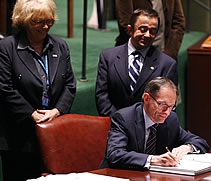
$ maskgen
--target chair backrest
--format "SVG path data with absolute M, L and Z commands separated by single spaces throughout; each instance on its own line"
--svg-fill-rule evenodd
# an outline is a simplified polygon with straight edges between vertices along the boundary
M 40 148 L 45 167 L 49 173 L 68 173 L 75 172 L 75 173 L 88 171 L 97 169 L 104 157 L 107 142 L 108 132 L 110 128 L 110 118 L 106 117 L 92 116 L 76 114 L 67 114 L 59 117 L 53 120 L 36 125 L 36 129 L 38 140 L 40 144 Z

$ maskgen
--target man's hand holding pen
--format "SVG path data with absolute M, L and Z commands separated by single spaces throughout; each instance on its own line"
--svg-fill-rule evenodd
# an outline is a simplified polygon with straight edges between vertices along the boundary
M 173 167 L 177 166 L 180 162 L 180 158 L 172 152 L 166 147 L 167 151 L 167 152 L 161 155 L 154 155 L 152 156 L 150 164 L 152 165 Z

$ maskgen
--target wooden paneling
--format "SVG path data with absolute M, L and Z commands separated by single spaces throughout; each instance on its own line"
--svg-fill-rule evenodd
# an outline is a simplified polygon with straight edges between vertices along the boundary
M 211 128 L 211 49 L 205 49 L 201 48 L 202 42 L 208 37 L 205 37 L 193 45 L 188 49 L 188 79 L 187 102 L 187 129 L 196 134 L 202 137 L 207 140 L 209 145 L 211 146 L 211 136 L 210 132 Z
M 0 0 L 0 32 L 7 34 L 6 33 L 6 24 L 7 26 L 6 21 L 7 17 L 6 10 L 7 6 L 6 5 L 6 0 Z

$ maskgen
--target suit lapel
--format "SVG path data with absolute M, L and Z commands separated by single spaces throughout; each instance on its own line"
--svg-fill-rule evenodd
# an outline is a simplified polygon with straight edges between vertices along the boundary
M 60 50 L 59 49 L 57 44 L 54 44 L 48 53 L 49 69 L 50 83 L 52 84 L 53 81 L 55 77 L 59 62 L 59 52 L 56 50 Z
M 48 54 L 49 70 L 50 81 L 52 85 L 52 83 L 56 74 L 57 69 L 59 61 L 59 53 L 55 50 L 59 50 L 57 43 L 55 45 L 51 47 L 53 48 L 49 48 Z M 32 54 L 28 53 L 27 53 L 24 51 L 18 51 L 18 54 L 20 58 L 23 63 L 30 71 L 40 82 L 41 80 L 40 76 L 39 74 L 35 63 Z
M 140 87 L 144 85 L 146 81 L 148 81 L 150 77 L 153 73 L 154 72 L 155 72 L 158 66 L 158 60 L 155 52 L 153 47 L 151 47 L 148 52 L 145 58 L 143 67 L 139 76 L 133 92 L 134 95 L 140 88 Z
M 135 129 L 136 133 L 136 137 L 138 145 L 138 150 L 141 154 L 141 151 L 143 154 L 144 150 L 145 136 L 145 123 L 143 113 L 143 106 L 139 106 L 137 110 L 136 111 L 136 124 Z
M 129 45 L 125 44 L 122 49 L 121 48 L 119 52 L 117 52 L 116 60 L 117 59 L 114 64 L 114 66 L 119 76 L 119 77 L 124 85 L 128 91 L 130 91 L 129 82 L 128 65 L 128 46 Z
M 143 153 L 144 153 L 145 134 L 145 124 L 143 112 L 143 103 L 142 106 L 138 106 L 136 110 L 135 121 L 136 119 L 136 124 L 135 129 L 136 137 L 138 145 L 138 152 Z M 168 129 L 167 124 L 165 121 L 163 124 L 159 124 L 157 128 L 157 137 L 156 150 L 156 154 L 160 155 L 166 152 L 166 146 L 169 146 L 168 139 Z
M 41 81 L 40 75 L 39 74 L 35 63 L 33 58 L 32 54 L 28 53 L 25 52 L 27 51 L 18 51 L 18 56 L 19 54 L 20 59 L 22 62 L 29 70 L 37 79 Z

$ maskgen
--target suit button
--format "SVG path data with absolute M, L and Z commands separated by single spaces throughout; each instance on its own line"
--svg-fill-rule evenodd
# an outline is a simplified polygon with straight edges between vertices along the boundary
M 22 79 L 22 75 L 20 73 L 18 76 L 19 81 L 20 80 Z
M 66 78 L 65 74 L 62 74 L 62 78 L 65 79 Z

